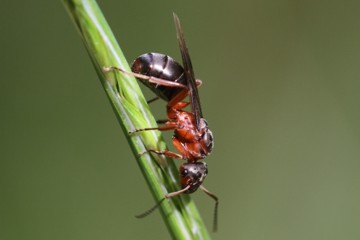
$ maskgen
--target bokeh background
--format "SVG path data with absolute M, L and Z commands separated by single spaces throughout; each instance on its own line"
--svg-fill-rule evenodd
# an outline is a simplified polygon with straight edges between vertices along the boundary
M 204 80 L 200 92 L 204 113 L 215 135 L 215 150 L 206 160 L 209 166 L 209 174 L 205 186 L 220 197 L 219 232 L 213 235 L 214 239 L 281 240 L 360 239 L 360 95 L 360 1 L 231 0 L 217 1 L 162 0 L 112 1 L 100 1 L 100 5 L 129 61 L 146 52 L 163 52 L 180 59 L 172 16 L 174 10 L 181 18 L 197 77 Z M 79 36 L 61 1 L 1 1 L 0 12 L 1 79 L 0 84 L 0 240 L 143 239 L 170 239 L 169 235 L 158 211 L 144 220 L 135 220 L 134 215 L 150 207 L 154 202 L 99 81 Z M 193 196 L 207 225 L 211 228 L 213 201 L 199 191 Z M 164 103 L 158 102 L 151 107 L 159 118 L 164 116 Z M 170 141 L 171 133 L 165 137 Z

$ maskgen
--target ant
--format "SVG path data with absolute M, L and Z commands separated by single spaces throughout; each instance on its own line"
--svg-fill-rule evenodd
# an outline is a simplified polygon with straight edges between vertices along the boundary
M 181 190 L 165 194 L 164 198 L 153 207 L 146 212 L 136 217 L 142 218 L 148 215 L 152 212 L 166 199 L 182 194 L 190 194 L 200 188 L 209 196 L 215 200 L 215 204 L 213 230 L 217 231 L 217 211 L 219 202 L 218 197 L 201 185 L 208 173 L 207 164 L 203 162 L 197 162 L 210 154 L 214 146 L 213 134 L 209 128 L 207 121 L 203 118 L 198 91 L 198 88 L 202 83 L 201 79 L 196 81 L 189 53 L 185 41 L 183 31 L 178 16 L 174 13 L 174 18 L 175 26 L 183 63 L 183 67 L 169 56 L 158 53 L 147 53 L 140 56 L 134 61 L 131 68 L 132 72 L 128 72 L 120 68 L 112 66 L 103 68 L 106 71 L 116 70 L 134 76 L 154 92 L 158 96 L 148 102 L 148 103 L 160 98 L 167 102 L 167 121 L 158 121 L 164 125 L 157 127 L 137 129 L 129 133 L 153 130 L 167 131 L 168 130 L 174 130 L 174 134 L 172 140 L 174 147 L 180 152 L 177 153 L 166 150 L 162 151 L 151 149 L 146 150 L 149 152 L 187 161 L 181 165 L 179 170 L 180 176 Z M 191 104 L 192 112 L 186 111 L 183 109 Z M 190 99 L 190 102 L 183 101 L 188 95 Z

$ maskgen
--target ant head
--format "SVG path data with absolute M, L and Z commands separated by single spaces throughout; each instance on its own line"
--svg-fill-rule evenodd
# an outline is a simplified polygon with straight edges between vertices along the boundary
M 185 193 L 192 193 L 196 191 L 200 186 L 203 182 L 208 172 L 207 168 L 207 164 L 203 162 L 197 162 L 195 163 L 185 163 L 180 166 L 180 176 L 181 188 L 183 189 L 188 187 L 188 189 Z
M 206 155 L 210 154 L 214 146 L 214 143 L 212 131 L 208 128 L 208 124 L 206 120 L 203 118 L 201 118 L 200 121 L 199 127 L 200 137 L 199 141 L 206 153 Z

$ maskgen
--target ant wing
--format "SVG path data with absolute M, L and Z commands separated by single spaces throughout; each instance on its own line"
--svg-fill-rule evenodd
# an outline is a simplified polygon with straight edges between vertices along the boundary
M 178 17 L 175 13 L 173 13 L 175 25 L 176 27 L 177 36 L 182 57 L 185 76 L 187 80 L 187 85 L 189 89 L 189 92 L 192 109 L 195 119 L 197 128 L 199 128 L 200 122 L 201 117 L 202 119 L 202 112 L 201 108 L 199 95 L 196 83 L 193 69 L 188 50 L 185 41 L 184 36 L 180 22 L 179 18 Z

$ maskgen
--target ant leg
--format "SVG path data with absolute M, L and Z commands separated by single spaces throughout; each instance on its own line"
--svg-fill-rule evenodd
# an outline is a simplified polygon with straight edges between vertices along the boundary
M 161 150 L 148 149 L 148 150 L 142 153 L 140 153 L 140 156 L 146 153 L 151 152 L 159 155 L 163 155 L 171 158 L 180 159 L 184 159 L 184 158 L 182 155 L 166 150 L 159 151 Z
M 149 81 L 151 83 L 158 84 L 164 86 L 182 88 L 186 88 L 187 90 L 187 86 L 179 83 L 154 77 L 136 73 L 130 72 L 128 72 L 120 68 L 114 66 L 110 66 L 108 67 L 103 67 L 103 71 L 107 72 L 115 70 L 119 71 L 126 74 L 134 76 L 137 78 L 138 78 Z
M 189 95 L 189 91 L 188 88 L 181 91 L 173 98 L 168 102 L 167 107 L 170 108 L 181 109 L 185 107 L 190 103 L 185 104 L 185 102 L 180 102 Z M 202 81 L 198 79 L 196 79 L 196 86 L 199 87 L 202 85 Z M 182 103 L 179 105 L 177 104 Z
M 160 155 L 164 155 L 168 157 L 179 159 L 184 159 L 184 157 L 182 155 L 166 150 L 161 151 L 152 149 L 148 149 L 148 150 L 144 152 L 139 154 L 140 156 L 148 152 L 152 152 Z M 168 130 L 172 130 L 177 128 L 177 124 L 175 122 L 174 124 L 168 123 L 168 124 L 158 127 L 154 128 L 150 128 L 136 129 L 134 131 L 130 131 L 129 134 L 130 134 L 141 131 L 156 130 L 164 131 Z
M 177 128 L 177 125 L 175 124 L 169 124 L 171 123 L 158 127 L 150 128 L 146 128 L 136 129 L 132 131 L 129 131 L 129 134 L 135 133 L 136 132 L 152 130 L 156 130 L 163 131 L 172 130 Z
M 170 108 L 174 107 L 177 103 L 181 102 L 183 99 L 189 95 L 189 90 L 187 89 L 183 89 L 185 90 L 180 91 L 177 95 L 168 102 L 167 107 Z
M 170 120 L 166 119 L 160 119 L 155 121 L 159 124 L 164 124 L 168 122 Z

